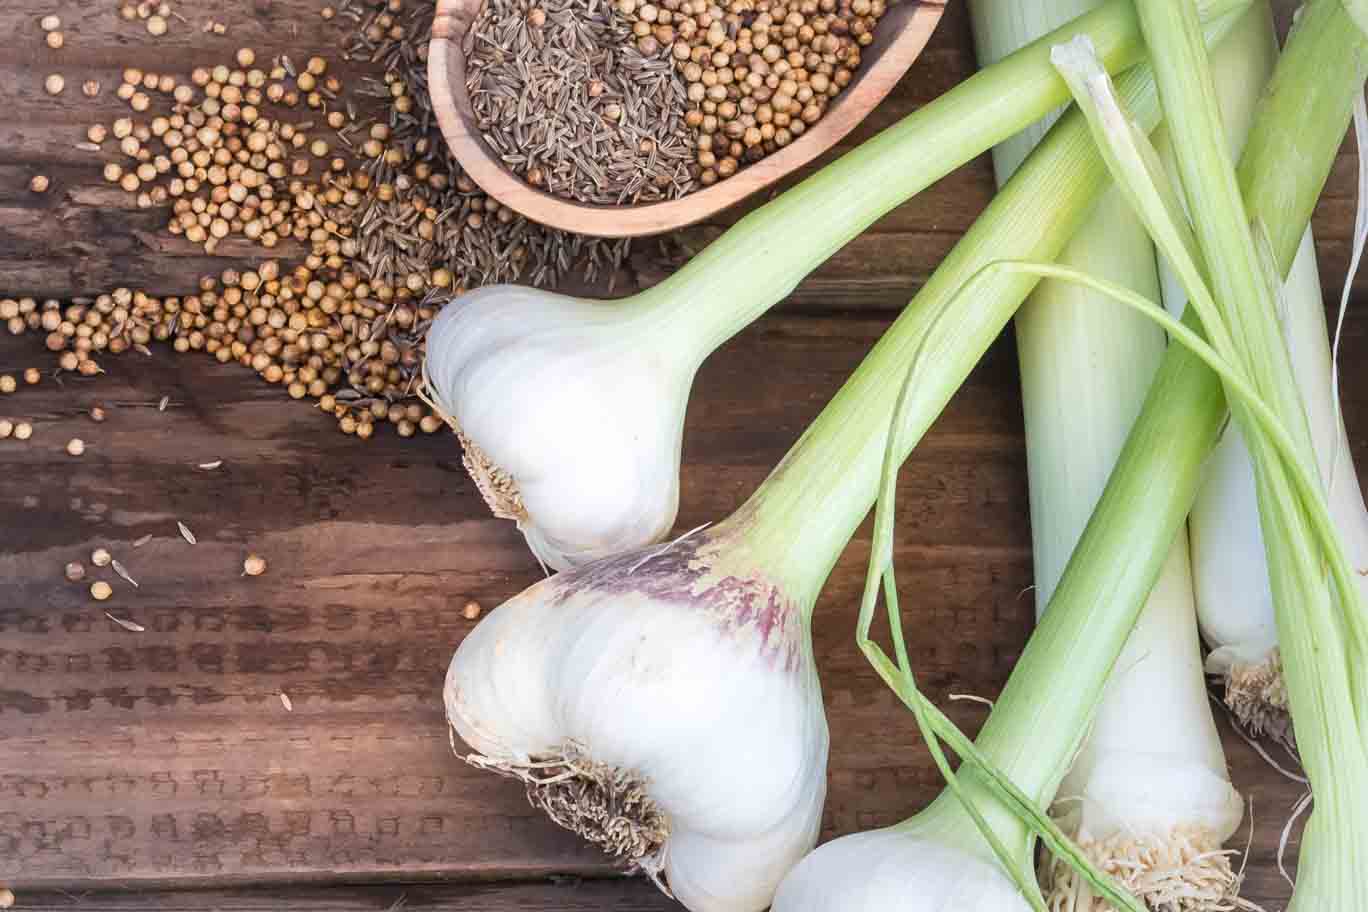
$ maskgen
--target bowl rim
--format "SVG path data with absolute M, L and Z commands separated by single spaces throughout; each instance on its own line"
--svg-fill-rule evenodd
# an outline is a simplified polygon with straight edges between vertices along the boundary
M 898 23 L 898 36 L 885 39 L 877 58 L 868 63 L 815 124 L 787 146 L 716 183 L 674 200 L 619 206 L 583 203 L 567 200 L 531 186 L 501 163 L 476 126 L 465 84 L 465 53 L 459 46 L 465 38 L 480 6 L 469 0 L 438 0 L 429 48 L 428 71 L 429 90 L 437 122 L 450 151 L 465 172 L 487 195 L 533 221 L 555 228 L 593 236 L 616 238 L 659 234 L 698 222 L 763 190 L 826 152 L 852 131 L 887 96 L 921 54 L 945 11 L 945 0 L 903 0 L 892 4 L 878 25 Z

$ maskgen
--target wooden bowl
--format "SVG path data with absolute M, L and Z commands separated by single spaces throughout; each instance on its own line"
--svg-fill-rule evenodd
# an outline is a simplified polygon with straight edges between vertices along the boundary
M 944 12 L 944 0 L 903 0 L 891 3 L 877 27 L 874 41 L 862 51 L 862 65 L 850 85 L 833 100 L 822 118 L 788 146 L 725 179 L 675 200 L 618 206 L 578 203 L 538 190 L 508 169 L 484 140 L 478 128 L 468 97 L 465 67 L 467 34 L 484 0 L 438 0 L 428 63 L 431 99 L 441 129 L 455 158 L 472 180 L 497 201 L 539 223 L 574 232 L 605 237 L 653 235 L 700 221 L 768 186 L 822 154 L 843 138 L 888 94 L 920 54 Z

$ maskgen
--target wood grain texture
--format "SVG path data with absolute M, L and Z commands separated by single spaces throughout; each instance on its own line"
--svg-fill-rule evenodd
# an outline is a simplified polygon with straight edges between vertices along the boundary
M 874 41 L 862 51 L 863 63 L 854 81 L 831 103 L 821 120 L 784 148 L 737 172 L 734 176 L 675 200 L 628 206 L 605 206 L 574 202 L 534 188 L 508 169 L 481 136 L 467 91 L 464 47 L 469 31 L 483 5 L 483 0 L 439 0 L 429 67 L 429 76 L 434 108 L 443 133 L 460 164 L 483 189 L 500 202 L 542 224 L 587 234 L 615 237 L 651 235 L 684 227 L 708 218 L 763 190 L 820 156 L 850 133 L 897 85 L 926 46 L 945 10 L 942 0 L 915 0 L 891 5 L 876 27 Z
M 661 912 L 679 907 L 644 880 L 585 880 L 562 878 L 557 880 L 500 885 L 421 885 L 298 887 L 283 891 L 255 889 L 151 892 L 46 892 L 19 896 L 21 907 L 29 912 L 262 912 L 278 912 L 284 908 L 298 912 L 399 912 L 403 910 L 427 910 L 431 912 L 624 912 Z
M 242 369 L 156 351 L 106 360 L 107 376 L 43 384 L 0 399 L 0 415 L 34 421 L 31 442 L 0 441 L 0 881 L 14 886 L 25 907 L 101 909 L 387 909 L 403 893 L 408 908 L 657 910 L 673 907 L 641 882 L 592 880 L 575 887 L 546 884 L 545 875 L 609 876 L 607 864 L 528 809 L 517 785 L 471 771 L 451 756 L 437 696 L 446 661 L 470 625 L 458 612 L 467 597 L 491 607 L 540 576 L 511 525 L 488 519 L 446 436 L 404 441 L 385 433 L 366 444 L 334 433 L 333 423 Z M 218 62 L 241 44 L 303 56 L 337 39 L 316 21 L 317 0 L 255 0 L 228 10 L 206 0 L 175 4 L 190 21 L 157 42 L 114 17 L 114 4 L 11 0 L 0 7 L 0 31 L 14 37 L 0 70 L 0 295 L 94 293 L 125 282 L 172 294 L 249 252 L 225 244 L 226 257 L 209 258 L 160 234 L 156 214 L 135 211 L 101 184 L 97 164 L 73 148 L 90 116 L 111 119 L 118 67 Z M 954 173 L 839 252 L 773 314 L 728 343 L 700 372 L 685 434 L 681 529 L 724 516 L 754 490 L 991 196 L 991 172 L 983 159 Z M 984 709 L 950 693 L 997 694 L 1031 627 L 1030 558 L 1020 406 L 1013 345 L 1000 339 L 909 461 L 900 481 L 897 555 L 914 661 L 928 694 L 972 731 Z M 866 665 L 851 635 L 869 542 L 863 528 L 837 566 L 819 604 L 814 642 L 833 736 L 824 838 L 894 822 L 922 807 L 941 785 L 910 720 Z M 1276 908 L 1288 895 L 1274 864 L 1279 828 L 1299 791 L 1226 730 L 1232 774 L 1256 809 L 1246 895 Z M 973 70 L 964 6 L 954 4 L 912 72 L 845 144 L 881 128 Z M 1353 218 L 1353 166 L 1347 145 L 1315 216 L 1327 296 L 1337 296 Z M 1357 464 L 1368 465 L 1368 330 L 1351 315 L 1344 350 L 1345 409 Z M 116 597 L 98 605 L 60 573 L 99 545 L 111 548 L 141 585 L 136 591 L 112 576 Z M 38 337 L 0 338 L 0 373 L 51 363 Z M 42 46 L 36 18 L 51 11 L 66 19 L 67 48 L 54 54 Z M 60 69 L 69 82 L 62 104 L 41 94 L 42 76 Z M 745 205 L 684 235 L 695 246 L 740 215 Z M 461 881 L 459 885 L 336 887 L 337 881 Z M 80 79 L 97 70 L 107 85 L 99 101 L 79 96 Z M 249 548 L 271 561 L 265 577 L 239 576 Z M 23 187 L 36 170 L 53 176 L 54 190 L 36 198 Z M 211 15 L 231 24 L 228 36 L 206 35 L 197 27 Z M 209 892 L 83 893 L 127 886 L 147 890 L 193 887 Z M 90 447 L 79 460 L 61 450 L 76 435 Z M 83 416 L 98 401 L 111 416 L 98 426 Z M 637 283 L 653 282 L 659 268 L 639 260 Z M 104 611 L 146 627 L 134 634 L 107 620 Z M 177 520 L 195 530 L 196 546 L 178 537 Z

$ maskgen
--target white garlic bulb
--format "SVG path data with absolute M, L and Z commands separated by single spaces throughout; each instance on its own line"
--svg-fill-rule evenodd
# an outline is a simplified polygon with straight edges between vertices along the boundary
M 709 530 L 684 540 L 607 559 L 548 578 L 498 607 L 463 641 L 450 664 L 444 693 L 448 719 L 456 735 L 475 752 L 470 762 L 523 779 L 533 804 L 629 864 L 665 881 L 678 900 L 695 912 L 758 912 L 768 906 L 781 877 L 815 844 L 824 797 L 828 738 L 805 610 L 777 587 L 741 570 L 727 534 Z
M 541 562 L 558 571 L 663 539 L 676 517 L 682 427 L 689 389 L 701 355 L 680 344 L 645 306 L 583 300 L 513 285 L 480 287 L 455 299 L 439 313 L 428 334 L 426 371 L 430 394 L 458 429 L 466 450 L 466 465 L 496 516 L 515 520 Z
M 978 834 L 969 832 L 961 823 L 946 824 L 953 811 L 943 817 L 935 812 L 945 798 L 917 817 L 893 827 L 852 834 L 825 844 L 806 857 L 783 881 L 772 907 L 773 912 L 1021 912 L 1031 908 Z

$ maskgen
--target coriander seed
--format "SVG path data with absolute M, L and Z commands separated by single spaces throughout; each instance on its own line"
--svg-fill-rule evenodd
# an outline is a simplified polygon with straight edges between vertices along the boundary
M 92 552 L 91 559 L 91 563 L 98 568 L 102 568 L 109 565 L 112 560 L 112 556 L 108 550 L 104 548 L 97 548 Z
M 254 577 L 264 574 L 267 568 L 267 564 L 265 560 L 256 554 L 249 554 L 245 559 L 243 563 L 243 575 Z
M 14 430 L 14 423 L 7 419 L 0 419 L 0 439 L 5 439 L 10 437 Z
M 45 42 L 50 49 L 56 50 L 61 49 L 64 45 L 65 41 L 63 33 L 59 31 L 51 31 L 45 37 Z
M 475 620 L 479 618 L 482 612 L 482 607 L 479 602 L 472 599 L 467 601 L 462 608 L 462 616 L 467 620 Z
M 38 368 L 30 367 L 25 370 L 23 375 L 25 383 L 31 385 L 35 385 L 39 383 L 41 379 L 41 373 Z
M 32 177 L 29 183 L 29 189 L 33 192 L 39 194 L 46 193 L 50 185 L 50 181 L 47 176 L 39 174 Z
M 17 383 L 15 379 L 11 374 L 0 375 L 0 394 L 12 394 L 17 388 Z
M 91 420 L 97 423 L 101 423 L 105 420 L 106 416 L 105 410 L 99 406 L 93 406 L 88 413 Z
M 84 566 L 79 562 L 73 561 L 66 564 L 64 570 L 65 578 L 69 581 L 76 582 L 84 579 L 86 574 Z
M 33 429 L 31 424 L 27 422 L 20 422 L 13 427 L 13 437 L 18 440 L 22 441 L 30 439 L 33 433 Z
M 85 450 L 85 442 L 79 438 L 72 438 L 66 445 L 65 449 L 68 454 L 74 457 L 78 457 L 84 454 Z
M 112 588 L 108 582 L 102 580 L 92 583 L 89 590 L 91 597 L 97 601 L 103 601 L 108 599 L 112 596 L 113 592 Z
M 45 32 L 51 32 L 56 31 L 61 28 L 61 18 L 56 15 L 50 14 L 43 17 L 40 21 L 40 28 Z
M 46 77 L 44 84 L 47 93 L 54 96 L 61 94 L 63 92 L 65 85 L 64 77 L 59 74 L 52 74 Z

